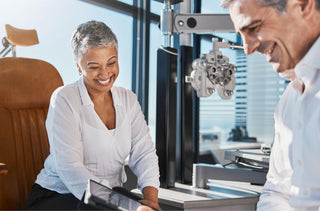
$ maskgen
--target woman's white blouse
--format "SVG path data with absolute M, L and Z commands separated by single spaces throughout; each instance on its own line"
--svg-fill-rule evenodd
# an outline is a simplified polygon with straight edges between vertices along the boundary
M 59 193 L 71 193 L 79 199 L 81 198 L 87 185 L 88 179 L 93 179 L 111 187 L 120 186 L 126 181 L 126 176 L 124 170 L 124 166 L 125 160 L 129 157 L 129 166 L 138 178 L 138 187 L 142 189 L 147 186 L 159 187 L 159 175 L 158 158 L 145 119 L 135 95 L 129 90 L 119 87 L 112 87 L 111 91 L 113 98 L 113 102 L 116 112 L 116 129 L 110 130 L 106 127 L 97 114 L 94 109 L 94 105 L 89 96 L 83 81 L 82 76 L 78 81 L 72 84 L 58 88 L 52 95 L 46 122 L 46 126 L 50 145 L 50 154 L 46 160 L 43 168 L 37 178 L 36 183 L 47 189 L 55 191 Z

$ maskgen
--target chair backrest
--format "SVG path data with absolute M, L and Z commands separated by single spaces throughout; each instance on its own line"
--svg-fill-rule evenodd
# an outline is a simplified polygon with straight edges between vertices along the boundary
M 0 209 L 24 209 L 28 194 L 30 193 L 31 188 L 35 181 L 37 175 L 42 168 L 45 159 L 49 153 L 49 145 L 45 125 L 45 121 L 52 92 L 58 87 L 63 85 L 62 80 L 57 70 L 50 64 L 41 60 L 12 57 L 10 58 L 0 58 L 0 161 L 6 164 L 9 170 L 6 175 L 0 175 Z

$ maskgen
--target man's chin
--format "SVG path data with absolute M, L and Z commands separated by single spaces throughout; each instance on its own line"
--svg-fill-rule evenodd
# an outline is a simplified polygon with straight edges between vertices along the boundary
M 296 75 L 295 74 L 294 69 L 287 69 L 287 70 L 280 72 L 279 73 L 280 76 L 289 80 L 294 80 Z
M 288 67 L 285 67 L 279 63 L 271 63 L 274 71 L 280 74 L 285 72 L 288 71 Z
M 272 66 L 274 71 L 278 73 L 280 73 L 286 70 L 282 69 L 279 63 L 271 63 Z
M 284 78 L 289 80 L 293 80 L 296 77 L 295 72 L 293 68 L 289 69 L 290 68 L 284 68 L 284 67 L 279 64 L 281 63 L 271 63 L 273 68 L 275 72 L 279 73 L 280 76 Z

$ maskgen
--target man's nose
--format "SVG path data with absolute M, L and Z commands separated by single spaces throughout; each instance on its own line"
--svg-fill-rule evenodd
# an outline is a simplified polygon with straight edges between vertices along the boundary
M 260 41 L 260 40 L 253 36 L 245 35 L 240 36 L 242 37 L 242 38 L 244 49 L 245 54 L 249 55 L 255 52 L 258 48 L 261 42 Z

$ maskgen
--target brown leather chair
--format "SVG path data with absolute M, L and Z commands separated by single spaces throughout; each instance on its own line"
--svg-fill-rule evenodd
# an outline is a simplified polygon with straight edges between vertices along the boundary
M 38 174 L 42 168 L 45 159 L 49 153 L 49 147 L 47 135 L 45 127 L 45 121 L 48 109 L 51 94 L 56 88 L 63 85 L 62 80 L 57 70 L 50 64 L 44 61 L 35 59 L 11 57 L 12 58 L 0 58 L 0 162 L 5 163 L 10 171 L 5 175 L 0 175 L 0 209 L 24 209 L 27 198 Z
M 2 163 L 0 163 L 0 175 L 4 175 L 8 173 L 8 168 L 6 164 Z

